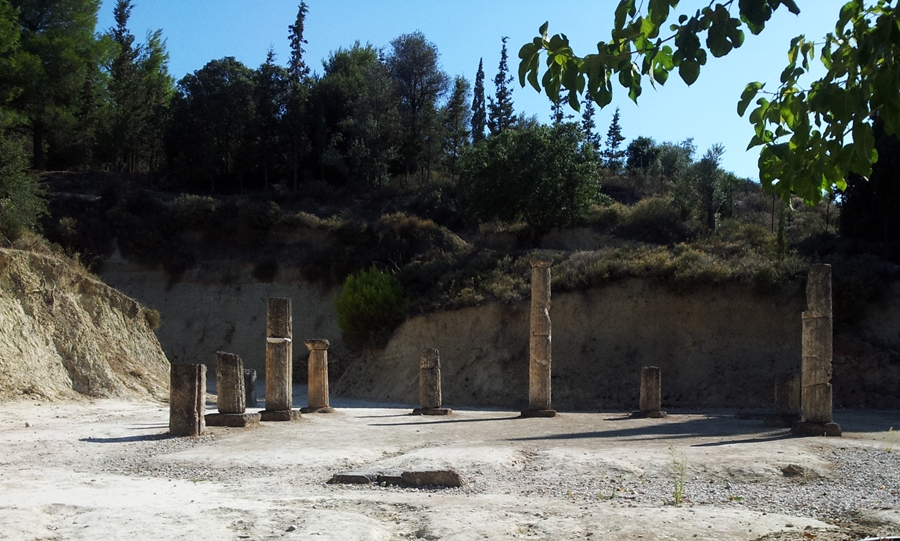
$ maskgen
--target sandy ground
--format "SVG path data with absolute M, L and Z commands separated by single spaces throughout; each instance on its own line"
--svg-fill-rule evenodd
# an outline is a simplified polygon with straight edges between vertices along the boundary
M 894 443 L 890 425 L 900 429 L 899 412 L 838 411 L 835 419 L 845 428 L 844 438 L 792 438 L 782 429 L 768 429 L 758 420 L 738 420 L 732 412 L 672 412 L 667 419 L 630 419 L 623 413 L 564 413 L 551 419 L 520 419 L 516 412 L 457 410 L 448 418 L 409 416 L 411 408 L 335 399 L 336 413 L 308 415 L 296 423 L 266 423 L 255 429 L 212 428 L 200 439 L 167 437 L 168 410 L 166 404 L 107 400 L 88 402 L 0 402 L 0 539 L 23 540 L 209 539 L 386 540 L 402 539 L 453 540 L 496 539 L 767 539 L 859 539 L 868 535 L 900 535 L 900 509 L 877 500 L 878 487 L 872 487 L 873 499 L 852 506 L 860 511 L 831 518 L 815 511 L 779 512 L 764 501 L 767 492 L 814 487 L 836 475 L 829 453 L 848 448 L 886 453 Z M 460 489 L 327 485 L 333 473 L 351 470 L 425 470 L 455 468 L 467 484 Z M 676 506 L 672 500 L 678 462 L 686 467 L 684 502 Z M 804 474 L 787 479 L 781 471 L 788 464 L 800 465 Z

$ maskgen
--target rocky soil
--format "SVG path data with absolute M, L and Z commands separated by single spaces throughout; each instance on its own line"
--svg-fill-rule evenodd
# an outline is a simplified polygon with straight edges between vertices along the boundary
M 838 410 L 836 419 L 846 431 L 843 438 L 794 438 L 786 430 L 766 428 L 759 420 L 737 420 L 733 411 L 671 412 L 667 419 L 632 419 L 623 413 L 564 413 L 552 419 L 522 419 L 511 411 L 457 410 L 448 418 L 410 417 L 411 407 L 336 400 L 337 413 L 306 415 L 297 423 L 266 423 L 255 429 L 212 428 L 198 440 L 166 436 L 166 405 L 106 400 L 49 403 L 36 400 L 0 403 L 0 524 L 0 539 L 259 539 L 409 540 L 540 539 L 620 539 L 853 540 L 873 536 L 900 535 L 900 442 L 890 427 L 899 424 L 900 411 Z M 449 468 L 459 472 L 465 484 L 459 488 L 327 484 L 335 473 L 350 471 L 420 471 Z M 683 490 L 676 501 L 676 484 L 683 480 Z M 298 392 L 295 405 L 305 405 L 305 397 Z

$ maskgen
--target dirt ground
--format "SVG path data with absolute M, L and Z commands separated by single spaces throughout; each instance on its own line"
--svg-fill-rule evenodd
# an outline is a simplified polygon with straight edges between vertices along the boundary
M 410 417 L 411 406 L 377 404 L 335 399 L 336 413 L 308 415 L 296 423 L 265 423 L 256 429 L 211 428 L 199 439 L 167 437 L 168 408 L 164 403 L 95 400 L 0 402 L 0 540 L 205 539 L 214 540 L 312 539 L 319 540 L 631 539 L 836 540 L 900 534 L 896 471 L 883 471 L 883 485 L 859 488 L 847 479 L 837 456 L 862 456 L 864 468 L 892 469 L 900 449 L 888 427 L 900 428 L 900 412 L 839 410 L 835 417 L 845 430 L 843 438 L 793 438 L 784 429 L 767 429 L 759 419 L 737 419 L 734 412 L 671 412 L 667 419 L 632 419 L 622 412 L 562 413 L 554 418 L 523 419 L 508 411 L 458 410 L 448 417 Z M 373 485 L 336 485 L 326 483 L 337 472 L 434 470 L 454 468 L 465 480 L 463 488 L 409 488 Z M 679 465 L 685 470 L 683 498 L 679 506 L 674 501 Z M 781 470 L 793 463 L 801 473 L 788 478 Z M 297 405 L 305 405 L 305 396 L 297 394 Z M 844 489 L 849 495 L 828 499 Z

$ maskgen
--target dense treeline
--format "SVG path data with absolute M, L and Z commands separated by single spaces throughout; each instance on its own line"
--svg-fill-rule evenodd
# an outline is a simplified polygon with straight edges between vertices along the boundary
M 250 68 L 232 57 L 217 59 L 176 81 L 168 72 L 168 55 L 162 30 L 150 32 L 140 41 L 128 27 L 133 1 L 119 0 L 114 5 L 114 27 L 96 30 L 99 0 L 0 0 L 0 200 L 0 225 L 8 238 L 21 227 L 33 227 L 45 209 L 33 172 L 51 170 L 97 171 L 138 174 L 144 188 L 196 194 L 302 193 L 325 189 L 377 190 L 387 185 L 442 187 L 440 212 L 421 211 L 426 217 L 454 227 L 495 222 L 528 224 L 534 238 L 554 227 L 584 222 L 615 201 L 632 205 L 650 198 L 656 216 L 637 235 L 675 242 L 718 231 L 721 221 L 734 214 L 735 196 L 751 184 L 720 169 L 723 148 L 716 145 L 699 156 L 691 141 L 663 144 L 644 136 L 625 144 L 617 109 L 604 139 L 597 134 L 592 102 L 587 101 L 577 122 L 559 103 L 552 104 L 549 126 L 514 111 L 506 38 L 500 40 L 500 59 L 491 94 L 486 88 L 484 62 L 480 59 L 474 82 L 443 72 L 437 47 L 419 31 L 399 36 L 382 48 L 358 43 L 332 52 L 322 63 L 322 73 L 311 71 L 304 51 L 307 5 L 300 3 L 295 20 L 284 26 L 290 45 L 290 57 L 279 60 L 271 50 L 262 65 Z M 845 234 L 885 242 L 893 225 L 891 210 L 899 198 L 893 189 L 895 168 L 877 166 L 873 183 L 857 178 L 840 200 L 846 219 L 841 222 Z M 881 136 L 877 143 L 886 150 L 896 139 Z M 770 231 L 776 231 L 776 209 L 772 204 Z

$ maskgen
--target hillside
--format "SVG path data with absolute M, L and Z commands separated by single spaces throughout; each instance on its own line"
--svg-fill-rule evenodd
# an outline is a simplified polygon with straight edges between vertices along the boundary
M 0 248 L 0 390 L 0 399 L 31 397 L 54 399 L 113 397 L 164 400 L 168 391 L 168 362 L 148 322 L 154 318 L 139 303 L 108 286 L 68 258 L 55 254 Z

